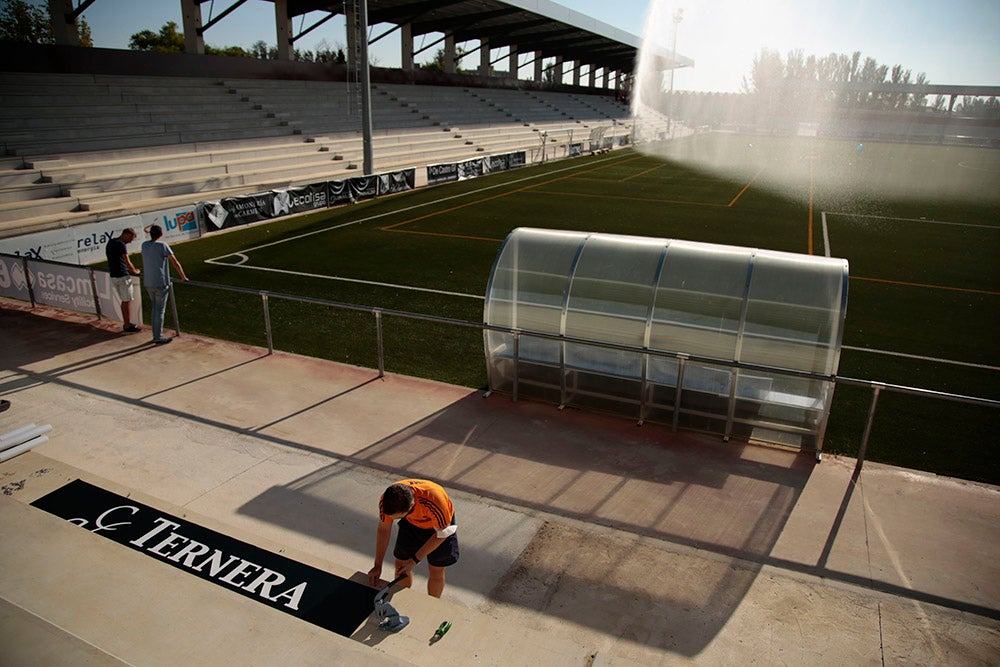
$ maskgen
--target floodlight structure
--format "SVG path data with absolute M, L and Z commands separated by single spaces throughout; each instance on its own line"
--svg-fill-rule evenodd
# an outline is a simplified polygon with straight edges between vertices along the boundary
M 490 390 L 554 403 L 693 429 L 821 452 L 838 367 L 847 301 L 848 262 L 840 259 L 676 240 L 518 227 L 508 235 L 497 256 L 486 292 L 484 343 Z

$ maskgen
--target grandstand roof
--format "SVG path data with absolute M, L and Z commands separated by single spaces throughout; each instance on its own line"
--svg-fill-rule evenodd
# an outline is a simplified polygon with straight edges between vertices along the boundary
M 545 57 L 562 57 L 616 70 L 632 71 L 641 39 L 634 35 L 548 0 L 367 0 L 369 24 L 388 23 L 399 25 L 410 23 L 414 35 L 433 33 L 452 33 L 457 41 L 488 39 L 491 47 L 517 46 L 520 52 L 539 51 Z M 288 13 L 293 17 L 312 11 L 342 11 L 343 3 L 330 4 L 330 0 L 288 0 Z M 677 62 L 683 66 L 694 65 L 689 59 L 679 57 Z

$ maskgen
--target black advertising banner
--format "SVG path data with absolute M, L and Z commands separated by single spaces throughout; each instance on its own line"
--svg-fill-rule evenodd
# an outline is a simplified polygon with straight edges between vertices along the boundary
M 479 177 L 483 175 L 483 168 L 484 158 L 476 158 L 458 163 L 458 170 L 459 180 L 464 180 Z
M 327 207 L 327 183 L 317 183 L 305 186 L 281 189 L 272 191 L 272 212 L 275 217 L 304 212 Z
M 32 503 L 36 507 L 157 560 L 318 626 L 349 638 L 373 611 L 375 591 L 369 587 L 295 561 L 198 525 L 77 479 Z
M 354 200 L 372 198 L 378 195 L 378 179 L 376 176 L 362 176 L 349 179 L 349 189 Z
M 378 175 L 378 195 L 389 194 L 412 190 L 415 184 L 415 170 L 413 169 L 399 171 Z
M 273 217 L 272 193 L 259 193 L 240 197 L 224 198 L 217 202 L 206 202 L 202 207 L 207 220 L 217 229 L 229 228 L 269 219 Z
M 568 155 L 572 157 L 573 156 L 578 156 L 582 155 L 583 151 L 583 145 L 581 141 L 577 143 L 573 143 L 569 145 Z
M 328 205 L 331 206 L 338 204 L 349 203 L 353 202 L 350 188 L 347 180 L 327 181 L 328 195 Z
M 492 172 L 506 171 L 509 167 L 509 154 L 502 154 L 498 155 L 492 155 L 486 158 L 484 165 L 485 171 L 493 173 Z
M 427 174 L 428 184 L 436 184 L 445 182 L 458 181 L 458 165 L 455 163 L 444 164 L 432 165 L 427 166 Z
M 526 166 L 526 151 L 520 151 L 518 152 L 513 152 L 508 154 L 509 166 L 511 169 Z

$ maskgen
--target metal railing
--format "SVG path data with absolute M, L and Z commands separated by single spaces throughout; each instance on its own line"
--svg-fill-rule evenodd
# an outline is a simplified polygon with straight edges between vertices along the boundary
M 514 362 L 518 361 L 517 347 L 521 336 L 544 339 L 611 350 L 630 352 L 676 360 L 681 368 L 687 363 L 698 362 L 727 367 L 734 372 L 742 370 L 762 372 L 803 379 L 826 381 L 841 385 L 872 389 L 872 396 L 857 459 L 860 464 L 865 458 L 881 393 L 890 392 L 996 409 L 1000 407 L 1000 401 L 983 398 L 834 375 L 826 375 L 649 349 L 639 347 L 489 325 L 458 319 L 302 296 L 196 281 L 175 284 L 258 296 L 261 301 L 264 331 L 268 353 L 274 353 L 274 344 L 270 313 L 270 301 L 276 299 L 353 311 L 371 313 L 375 320 L 377 363 L 379 378 L 385 375 L 383 339 L 383 315 L 459 327 L 504 333 L 514 337 L 515 345 Z M 29 264 L 41 263 L 50 265 L 83 268 L 76 265 L 4 255 L 22 265 L 27 276 Z M 94 305 L 94 310 L 84 310 L 102 317 L 94 276 L 94 271 L 105 271 L 88 267 Z M 31 280 L 27 280 L 26 298 L 9 294 L 5 296 L 30 301 L 33 308 L 37 303 Z M 171 299 L 174 330 L 179 335 L 181 331 L 176 299 Z M 514 378 L 513 400 L 517 400 L 517 372 Z M 677 412 L 675 408 L 673 428 L 677 429 Z M 678 384 L 683 383 L 683 371 L 678 376 Z M 680 401 L 680 385 L 675 401 Z M 0 278 L 0 289 L 5 286 Z M 817 461 L 821 454 L 817 451 Z
M 274 352 L 273 334 L 270 321 L 270 299 L 277 299 L 373 314 L 376 327 L 377 364 L 379 377 L 383 377 L 385 372 L 383 341 L 383 315 L 453 326 L 504 333 L 514 336 L 515 343 L 514 362 L 518 361 L 517 350 L 521 336 L 525 336 L 610 350 L 630 352 L 676 360 L 682 370 L 686 363 L 697 362 L 727 367 L 735 371 L 756 371 L 809 380 L 828 381 L 838 384 L 871 389 L 873 393 L 857 458 L 860 465 L 865 458 L 880 395 L 884 391 L 996 409 L 1000 407 L 1000 401 L 978 397 L 950 393 L 835 375 L 827 375 L 657 350 L 633 346 L 503 327 L 459 319 L 349 303 L 189 280 L 184 285 L 260 296 L 261 301 L 266 341 L 269 354 Z M 180 334 L 176 308 L 176 299 L 172 299 L 176 332 Z M 517 372 L 514 372 L 512 398 L 517 401 Z M 679 410 L 675 407 L 672 428 L 677 431 Z M 679 404 L 682 389 L 679 385 L 675 401 Z M 683 369 L 678 375 L 678 385 L 683 382 Z M 816 459 L 820 461 L 821 451 L 816 451 Z

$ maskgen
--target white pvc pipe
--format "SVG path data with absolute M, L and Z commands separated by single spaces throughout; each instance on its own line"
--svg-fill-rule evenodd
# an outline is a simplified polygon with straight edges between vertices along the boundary
M 38 445 L 46 443 L 48 440 L 47 436 L 42 435 L 20 445 L 4 450 L 0 454 L 0 463 L 21 454 Z
M 8 441 L 0 442 L 0 451 L 4 451 L 12 447 L 14 447 L 38 436 L 40 436 L 52 430 L 52 426 L 48 424 L 42 426 L 38 426 L 32 429 L 25 431 L 17 436 Z
M 30 423 L 22 427 L 1 435 L 0 436 L 0 444 L 7 443 L 23 433 L 35 428 L 36 428 L 36 423 Z

